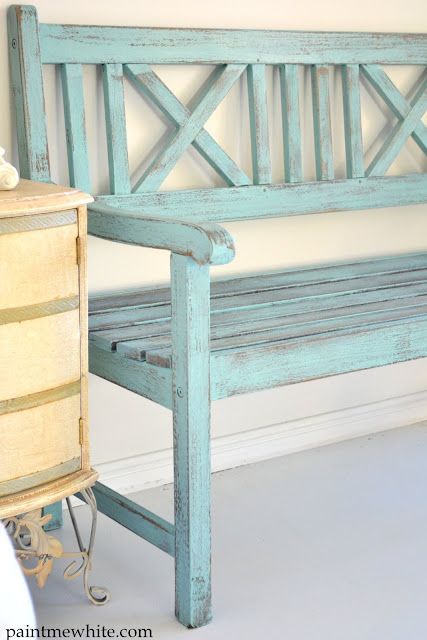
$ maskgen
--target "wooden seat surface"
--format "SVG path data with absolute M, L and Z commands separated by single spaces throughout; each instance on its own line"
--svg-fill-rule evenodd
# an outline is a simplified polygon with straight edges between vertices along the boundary
M 290 270 L 260 275 L 252 275 L 213 282 L 211 290 L 211 352 L 248 349 L 265 344 L 287 345 L 312 336 L 327 337 L 336 332 L 356 333 L 370 326 L 392 326 L 396 322 L 409 322 L 427 317 L 427 253 L 421 253 L 359 262 Z M 171 317 L 170 288 L 162 287 L 97 296 L 90 301 L 90 341 L 99 348 L 119 353 L 124 357 L 164 367 L 171 366 Z

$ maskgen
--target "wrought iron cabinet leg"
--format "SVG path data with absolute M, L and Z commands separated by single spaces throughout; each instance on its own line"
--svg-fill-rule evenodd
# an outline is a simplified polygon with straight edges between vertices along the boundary
M 173 254 L 171 260 L 172 305 L 173 379 L 174 465 L 175 497 L 175 578 L 176 616 L 181 623 L 188 627 L 200 627 L 211 620 L 211 542 L 210 519 L 210 391 L 209 366 L 209 265 L 198 265 L 192 258 Z
M 77 495 L 81 499 L 90 507 L 92 520 L 88 547 L 84 546 L 73 509 L 71 499 L 67 497 L 66 499 L 72 524 L 79 549 L 82 556 L 83 560 L 79 567 L 75 560 L 68 566 L 64 573 L 65 579 L 72 579 L 76 577 L 83 571 L 83 583 L 85 592 L 90 602 L 96 605 L 102 605 L 107 603 L 110 598 L 110 594 L 104 587 L 94 586 L 89 586 L 88 582 L 89 574 L 91 569 L 93 550 L 95 539 L 97 520 L 97 506 L 94 493 L 91 487 L 83 490 Z

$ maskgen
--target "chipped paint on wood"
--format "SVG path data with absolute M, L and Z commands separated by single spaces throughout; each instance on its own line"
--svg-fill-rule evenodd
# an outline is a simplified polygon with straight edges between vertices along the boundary
M 82 64 L 102 65 L 111 194 L 98 197 L 90 212 L 89 231 L 94 235 L 125 243 L 170 250 L 172 288 L 103 296 L 92 300 L 90 347 L 92 372 L 173 410 L 175 467 L 175 527 L 100 484 L 96 488 L 101 511 L 175 557 L 177 618 L 191 628 L 210 620 L 210 466 L 209 451 L 210 399 L 426 356 L 427 320 L 426 253 L 243 277 L 213 285 L 210 297 L 209 265 L 229 263 L 234 257 L 233 239 L 217 222 L 427 203 L 427 174 L 383 177 L 409 135 L 427 152 L 427 127 L 420 121 L 426 105 L 426 76 L 422 77 L 410 101 L 402 95 L 379 64 L 427 64 L 427 36 L 419 34 L 330 33 L 241 30 L 162 29 L 42 24 L 39 28 L 35 7 L 20 6 L 9 9 L 9 32 L 13 90 L 17 113 L 19 150 L 22 175 L 48 182 L 49 172 L 41 64 L 60 64 L 62 69 L 70 177 L 71 182 L 89 190 L 89 165 L 85 136 Z M 127 151 L 123 75 L 172 122 L 174 130 L 131 191 Z M 254 183 L 205 129 L 208 118 L 246 71 L 247 75 Z M 399 120 L 365 173 L 364 169 L 360 103 L 361 72 Z M 227 188 L 156 192 L 191 144 L 227 184 Z M 265 72 L 268 64 L 280 67 L 285 182 L 272 185 Z M 173 94 L 154 71 L 152 64 L 217 64 L 191 111 Z M 342 65 L 347 179 L 334 180 L 328 69 Z M 303 182 L 301 130 L 298 77 L 303 65 L 310 66 L 313 94 L 314 147 L 317 181 Z

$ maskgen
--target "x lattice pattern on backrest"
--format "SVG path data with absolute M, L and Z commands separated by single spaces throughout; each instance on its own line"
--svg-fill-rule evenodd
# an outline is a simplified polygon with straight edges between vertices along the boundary
M 331 195 L 337 181 L 331 120 L 331 68 L 338 69 L 342 79 L 342 102 L 347 180 L 372 179 L 385 175 L 408 139 L 412 138 L 423 153 L 427 154 L 427 129 L 422 120 L 427 108 L 427 71 L 422 72 L 415 86 L 405 96 L 393 83 L 385 67 L 390 64 L 427 65 L 427 37 L 419 34 L 308 33 L 300 32 L 200 30 L 93 27 L 42 24 L 38 30 L 36 15 L 28 7 L 23 7 L 21 24 L 16 29 L 27 57 L 29 80 L 36 88 L 33 107 L 39 109 L 43 100 L 41 64 L 57 64 L 61 68 L 70 183 L 91 192 L 89 155 L 86 134 L 83 80 L 83 64 L 101 65 L 102 69 L 111 195 L 150 194 L 159 190 L 183 154 L 193 146 L 230 188 L 253 188 L 257 185 L 272 185 L 272 151 L 270 144 L 266 71 L 269 64 L 279 70 L 284 160 L 282 185 L 312 184 L 311 193 L 315 194 L 315 185 L 304 176 L 304 153 L 314 154 L 317 183 L 331 183 Z M 141 174 L 131 180 L 128 158 L 124 79 L 128 80 L 142 97 L 157 108 L 172 125 L 171 132 Z M 237 164 L 206 129 L 206 123 L 230 91 L 246 75 L 247 83 L 252 169 L 251 175 Z M 373 158 L 367 161 L 362 128 L 361 83 L 367 84 L 396 119 Z M 182 103 L 161 78 L 154 67 L 163 64 L 209 64 L 215 67 L 190 108 Z M 45 178 L 49 173 L 47 154 L 43 155 L 43 141 L 46 137 L 45 124 L 24 113 L 26 137 L 39 140 L 30 155 L 28 173 L 34 178 Z M 315 148 L 303 149 L 303 123 L 307 108 L 312 115 Z M 300 76 L 304 68 L 311 76 L 311 106 L 302 103 Z M 427 189 L 426 181 L 419 184 L 423 197 Z M 38 33 L 40 37 L 40 56 L 36 50 Z M 371 206 L 381 206 L 379 197 Z

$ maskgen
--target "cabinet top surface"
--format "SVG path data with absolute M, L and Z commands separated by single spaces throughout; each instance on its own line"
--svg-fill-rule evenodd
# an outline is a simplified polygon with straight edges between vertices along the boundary
M 28 215 L 39 213 L 64 210 L 84 205 L 93 201 L 92 197 L 76 189 L 71 188 L 48 183 L 42 183 L 21 179 L 18 186 L 14 189 L 9 191 L 0 191 L 0 217 L 8 217 Z

